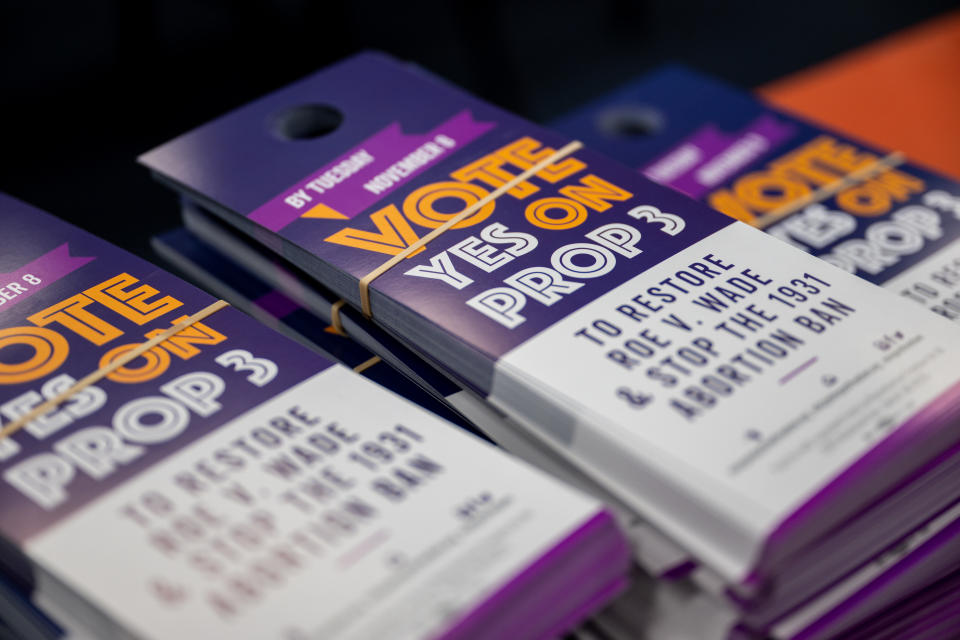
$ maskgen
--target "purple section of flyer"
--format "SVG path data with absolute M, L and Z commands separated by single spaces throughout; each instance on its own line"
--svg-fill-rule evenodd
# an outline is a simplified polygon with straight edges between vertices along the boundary
M 330 366 L 327 362 L 229 307 L 219 311 L 79 393 L 68 402 L 0 441 L 0 525 L 3 535 L 19 544 L 44 530 L 120 484 L 285 389 Z M 0 220 L 9 232 L 2 246 L 1 270 L 42 280 L 19 304 L 7 311 L 0 305 L 0 429 L 134 346 L 212 303 L 211 297 L 156 267 L 54 217 L 0 194 Z M 250 383 L 251 371 L 240 362 L 246 357 L 270 360 L 277 368 L 261 385 Z

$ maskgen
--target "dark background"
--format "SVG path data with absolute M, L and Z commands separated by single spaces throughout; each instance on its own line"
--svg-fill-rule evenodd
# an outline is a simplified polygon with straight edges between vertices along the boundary
M 946 11 L 957 3 L 938 0 L 886 1 L 882 0 L 779 2 L 588 1 L 452 3 L 260 1 L 214 0 L 59 2 L 0 2 L 0 189 L 150 258 L 149 235 L 177 225 L 177 201 L 134 162 L 139 154 L 215 116 L 357 50 L 377 48 L 418 63 L 486 99 L 535 120 L 545 121 L 664 62 L 681 61 L 744 87 L 757 86 Z

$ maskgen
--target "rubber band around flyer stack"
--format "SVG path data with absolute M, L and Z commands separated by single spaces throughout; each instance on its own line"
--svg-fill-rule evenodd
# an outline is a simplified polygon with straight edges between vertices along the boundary
M 345 337 L 349 337 L 342 322 L 341 314 L 341 310 L 345 303 L 344 299 L 339 299 L 333 303 L 330 310 L 330 325 L 338 335 Z
M 346 331 L 343 324 L 341 314 L 341 309 L 346 304 L 344 299 L 339 299 L 332 304 L 330 312 L 330 325 L 336 334 L 348 338 L 350 337 Z M 382 361 L 379 356 L 374 356 L 352 368 L 354 372 L 361 373 L 376 364 Z
M 82 378 L 67 389 L 37 406 L 33 409 L 10 423 L 0 430 L 0 441 L 13 435 L 32 421 L 54 409 L 84 389 L 108 376 L 145 353 L 216 312 L 231 305 L 223 300 L 218 300 L 180 322 L 172 326 L 148 341 L 140 344 L 113 361 Z M 353 368 L 355 372 L 359 373 L 382 361 L 379 356 L 374 356 Z M 339 321 L 334 327 L 339 331 L 344 331 Z M 339 313 L 335 316 L 339 320 Z
M 82 378 L 64 391 L 35 407 L 0 430 L 0 441 L 14 434 L 32 421 L 54 409 L 84 389 L 108 376 L 135 359 L 188 328 L 229 305 L 225 300 L 218 300 L 180 322 L 170 327 L 146 342 L 140 344 L 113 361 Z
M 368 319 L 372 318 L 370 295 L 370 285 L 377 278 L 487 204 L 550 165 L 581 149 L 584 145 L 579 141 L 572 141 L 508 181 L 486 196 L 449 219 L 445 223 L 392 257 L 360 279 L 358 284 L 362 312 Z M 794 212 L 801 207 L 821 201 L 848 187 L 863 182 L 884 171 L 898 166 L 907 160 L 903 152 L 892 152 L 834 182 L 824 186 L 810 194 L 786 204 L 762 216 L 755 226 L 763 228 Z
M 801 208 L 824 200 L 847 188 L 866 181 L 885 171 L 896 167 L 906 162 L 907 158 L 902 152 L 895 151 L 820 188 L 806 195 L 791 201 L 760 216 L 752 225 L 758 228 L 763 229 L 788 216 Z
M 370 284 L 377 278 L 429 243 L 514 187 L 530 178 L 547 167 L 581 149 L 584 145 L 579 141 L 572 141 L 541 160 L 449 219 L 440 226 L 407 247 L 361 278 L 358 284 L 362 313 L 369 319 L 373 319 L 370 299 Z

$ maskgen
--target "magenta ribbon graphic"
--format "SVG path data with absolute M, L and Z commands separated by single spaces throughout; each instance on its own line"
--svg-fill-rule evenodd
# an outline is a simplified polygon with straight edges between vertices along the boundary
M 760 158 L 772 152 L 781 143 L 793 135 L 796 128 L 788 123 L 781 122 L 769 114 L 764 114 L 753 121 L 741 131 L 729 135 L 712 124 L 707 124 L 640 171 L 655 181 L 678 190 L 694 198 L 698 198 L 722 184 Z
M 495 123 L 475 121 L 470 111 L 464 110 L 424 134 L 404 134 L 398 122 L 393 123 L 295 184 L 248 215 L 249 219 L 272 231 L 278 231 L 303 216 L 339 220 L 351 219 L 375 203 L 493 128 Z
M 0 313 L 9 309 L 79 268 L 94 260 L 94 257 L 75 257 L 70 255 L 68 243 L 64 244 L 12 272 L 0 275 Z

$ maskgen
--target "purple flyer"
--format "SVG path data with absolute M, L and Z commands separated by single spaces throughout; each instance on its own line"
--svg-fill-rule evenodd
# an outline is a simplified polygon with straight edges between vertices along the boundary
M 0 536 L 32 565 L 38 596 L 77 612 L 97 637 L 128 635 L 154 639 L 185 636 L 249 638 L 374 637 L 463 637 L 463 630 L 498 622 L 507 630 L 528 624 L 525 612 L 564 591 L 567 604 L 535 623 L 542 633 L 564 630 L 618 592 L 629 564 L 629 550 L 608 513 L 599 504 L 514 461 L 500 451 L 340 365 L 334 365 L 232 308 L 223 308 L 181 330 L 34 418 L 31 411 L 132 349 L 214 302 L 209 296 L 144 261 L 9 197 L 0 196 L 0 217 L 6 230 L 0 267 L 3 273 L 0 331 Z

